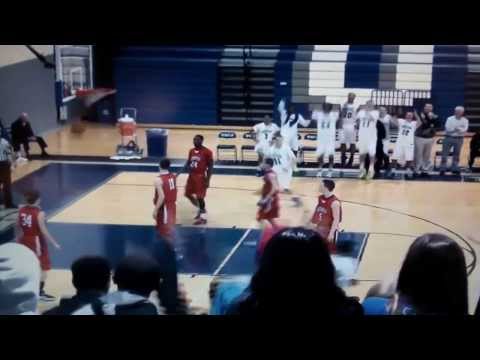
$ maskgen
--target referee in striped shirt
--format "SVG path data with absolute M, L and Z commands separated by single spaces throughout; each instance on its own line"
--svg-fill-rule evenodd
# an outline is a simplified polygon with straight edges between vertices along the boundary
M 13 160 L 13 149 L 9 142 L 5 138 L 1 137 L 0 140 L 0 184 L 2 188 L 3 192 L 3 197 L 5 208 L 15 208 L 12 200 L 11 183 L 11 172 L 12 166 L 15 166 L 15 162 Z

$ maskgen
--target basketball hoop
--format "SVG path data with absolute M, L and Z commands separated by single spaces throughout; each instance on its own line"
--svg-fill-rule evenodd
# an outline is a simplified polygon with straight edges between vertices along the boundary
M 80 99 L 81 99 L 85 107 L 90 107 L 96 103 L 104 98 L 117 92 L 115 89 L 105 88 L 99 88 L 97 89 L 80 89 L 76 90 L 75 96 Z

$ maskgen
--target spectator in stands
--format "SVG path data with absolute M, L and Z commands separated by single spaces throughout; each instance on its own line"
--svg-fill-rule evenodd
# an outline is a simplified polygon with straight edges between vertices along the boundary
M 15 243 L 7 243 L 0 246 L 0 315 L 36 315 L 39 296 L 40 280 L 40 265 L 38 260 L 34 253 L 25 246 Z
M 460 156 L 465 135 L 468 130 L 469 124 L 468 118 L 464 117 L 465 109 L 461 106 L 457 106 L 455 109 L 455 114 L 447 119 L 445 126 L 446 135 L 443 142 L 441 166 L 440 167 L 440 174 L 442 177 L 445 173 L 447 164 L 447 158 L 452 148 L 453 148 L 453 157 L 451 170 L 453 174 L 460 174 L 459 164 Z
M 370 291 L 363 304 L 367 315 L 451 315 L 468 315 L 468 292 L 467 275 L 465 259 L 462 249 L 455 241 L 442 234 L 426 234 L 416 239 L 410 247 L 400 270 L 395 292 L 389 296 L 388 291 L 381 294 Z
M 74 262 L 71 268 L 73 285 L 77 291 L 76 295 L 71 298 L 65 298 L 60 300 L 60 305 L 46 312 L 42 315 L 70 315 L 80 308 L 95 301 L 104 296 L 108 293 L 110 287 L 111 277 L 111 268 L 109 263 L 104 257 L 91 256 L 93 257 L 83 257 Z
M 390 166 L 389 156 L 388 151 L 388 146 L 390 142 L 390 128 L 391 116 L 387 113 L 387 109 L 384 107 L 379 107 L 379 120 L 376 124 L 377 130 L 377 139 L 374 168 L 376 178 L 380 177 L 380 172 L 382 168 L 388 173 Z M 373 161 L 371 158 L 369 161 Z
M 356 299 L 347 297 L 343 290 L 336 283 L 336 276 L 335 269 L 330 256 L 326 241 L 319 236 L 317 232 L 303 228 L 287 228 L 276 234 L 266 246 L 260 261 L 259 267 L 252 279 L 248 290 L 241 295 L 228 310 L 228 314 L 243 315 L 305 314 L 312 315 L 363 315 L 363 309 Z
M 48 146 L 42 137 L 35 136 L 31 126 L 28 120 L 28 116 L 26 113 L 22 113 L 18 119 L 12 123 L 11 128 L 12 145 L 19 158 L 21 157 L 20 149 L 22 144 L 27 160 L 29 157 L 29 149 L 30 151 L 29 142 L 37 142 L 41 149 L 41 156 L 48 156 L 48 154 L 45 150 Z
M 429 176 L 428 171 L 432 169 L 431 155 L 436 133 L 436 129 L 439 125 L 439 120 L 437 115 L 433 113 L 433 105 L 430 103 L 426 103 L 423 110 L 419 115 L 415 109 L 415 116 L 419 125 L 415 133 L 415 173 L 421 172 L 421 176 Z
M 153 291 L 158 291 L 161 280 L 160 272 L 158 263 L 150 257 L 141 255 L 132 255 L 125 258 L 118 264 L 114 273 L 113 280 L 119 290 L 109 294 L 92 303 L 81 308 L 73 313 L 73 315 L 160 315 L 163 311 L 149 299 Z
M 480 132 L 478 129 L 472 138 L 470 144 L 470 145 L 469 167 L 471 171 L 473 169 L 473 165 L 475 161 L 475 158 L 480 156 Z

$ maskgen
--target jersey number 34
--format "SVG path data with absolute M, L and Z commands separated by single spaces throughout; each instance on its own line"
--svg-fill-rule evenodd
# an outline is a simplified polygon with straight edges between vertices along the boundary
M 24 227 L 32 227 L 32 215 L 26 214 L 21 214 L 21 226 Z

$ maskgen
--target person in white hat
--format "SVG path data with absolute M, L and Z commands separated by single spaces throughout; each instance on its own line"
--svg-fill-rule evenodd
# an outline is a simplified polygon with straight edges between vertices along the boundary
M 39 261 L 35 255 L 29 248 L 17 243 L 8 243 L 0 246 L 0 315 L 37 315 L 37 306 L 39 297 L 40 279 L 40 266 Z

